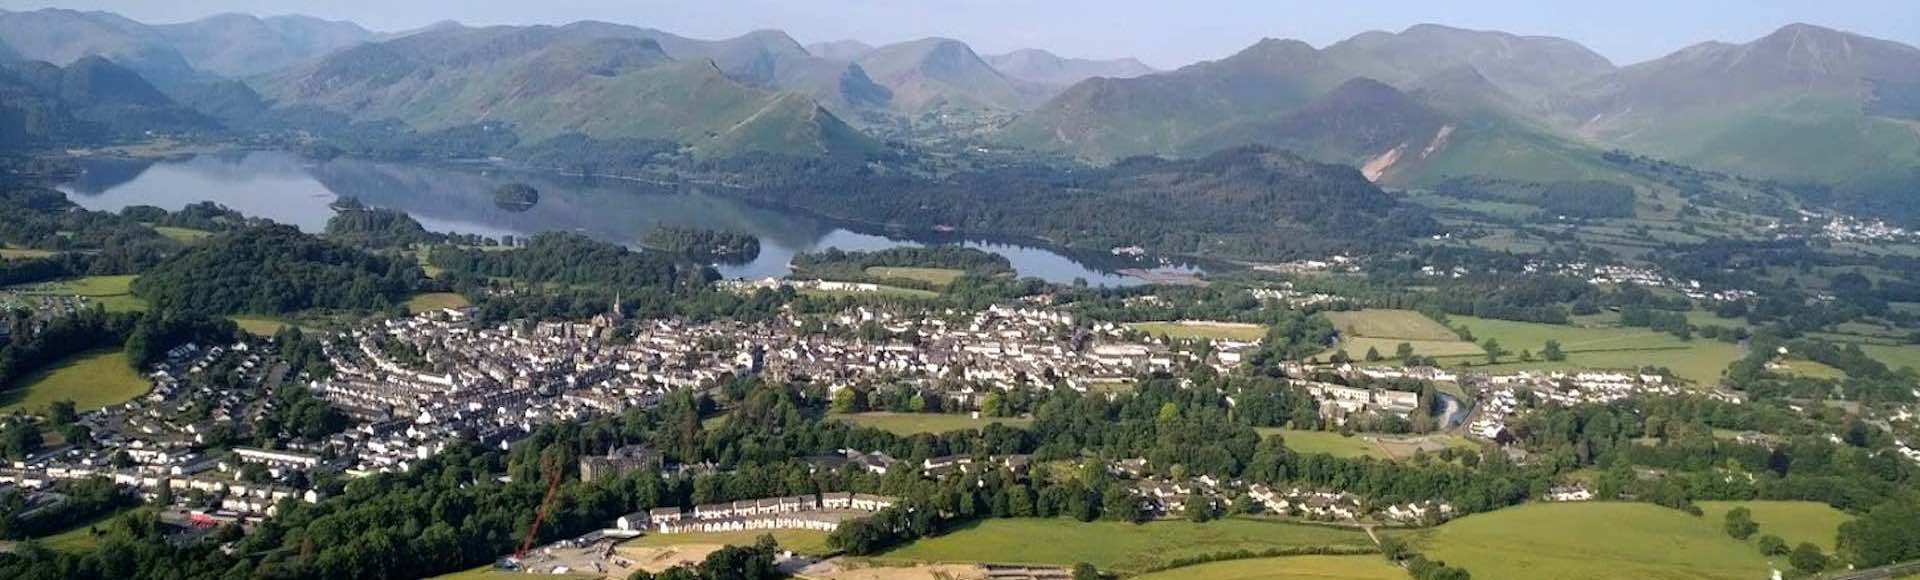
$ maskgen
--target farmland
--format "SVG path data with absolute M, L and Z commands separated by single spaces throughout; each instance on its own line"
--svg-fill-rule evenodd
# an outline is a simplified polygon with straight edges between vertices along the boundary
M 1137 574 L 1168 565 L 1179 559 L 1243 550 L 1326 548 L 1364 552 L 1376 549 L 1363 530 L 1232 519 L 1199 524 L 1183 521 L 1159 521 L 1143 524 L 1116 522 L 1081 522 L 1064 519 L 989 519 L 965 526 L 946 535 L 921 540 L 880 555 L 881 560 L 929 562 L 988 562 L 1070 566 L 1083 561 L 1120 574 Z
M 1824 503 L 1791 501 L 1752 501 L 1742 502 L 1706 501 L 1698 503 L 1704 513 L 1701 519 L 1716 526 L 1724 521 L 1725 514 L 1735 507 L 1747 507 L 1752 513 L 1752 518 L 1760 526 L 1758 534 L 1769 534 L 1779 536 L 1790 546 L 1805 542 L 1813 543 L 1826 553 L 1834 552 L 1839 527 L 1853 517 Z M 1774 565 L 1784 568 L 1788 565 L 1783 558 Z
M 1201 339 L 1249 342 L 1260 340 L 1266 335 L 1267 329 L 1262 325 L 1204 321 L 1180 321 L 1176 322 L 1149 322 L 1128 324 L 1129 328 L 1146 334 L 1174 340 L 1194 340 Z
M 1649 504 L 1619 503 L 1567 503 L 1527 505 L 1458 519 L 1423 534 L 1413 543 L 1427 555 L 1467 569 L 1477 578 L 1550 578 L 1564 580 L 1635 578 L 1655 580 L 1705 579 L 1732 580 L 1767 577 L 1769 565 L 1752 546 L 1724 535 L 1719 521 Z
M 74 401 L 78 409 L 84 411 L 122 403 L 137 397 L 149 390 L 148 382 L 131 369 L 124 352 L 116 349 L 85 352 L 20 379 L 18 387 L 0 393 L 0 414 L 18 411 L 34 413 L 44 412 L 51 403 L 62 400 Z
M 1136 577 L 1137 580 L 1402 580 L 1408 577 L 1406 571 L 1393 565 L 1376 555 L 1356 555 L 1352 556 L 1302 556 L 1224 561 L 1177 568 Z
M 1340 341 L 1336 348 L 1357 359 L 1370 350 L 1376 351 L 1384 356 L 1393 356 L 1401 343 L 1409 344 L 1417 355 L 1435 357 L 1476 356 L 1484 352 L 1478 345 L 1460 339 L 1453 331 L 1420 313 L 1406 310 L 1370 310 L 1331 312 L 1324 314 L 1340 333 Z
M 870 412 L 840 416 L 858 426 L 881 429 L 898 435 L 906 436 L 921 433 L 940 433 L 972 429 L 980 429 L 995 423 L 1024 428 L 1032 422 L 1030 418 L 1004 418 L 982 417 L 978 419 L 962 414 Z
M 1518 354 L 1507 356 L 1507 362 L 1485 370 L 1565 370 L 1581 368 L 1602 369 L 1635 369 L 1645 366 L 1668 367 L 1681 378 L 1705 384 L 1717 381 L 1721 374 L 1740 354 L 1738 345 L 1701 338 L 1684 341 L 1667 333 L 1637 328 L 1570 326 L 1508 321 L 1457 316 L 1452 318 L 1454 325 L 1466 328 L 1478 341 L 1497 340 L 1503 349 L 1515 353 L 1526 351 L 1539 354 L 1548 340 L 1557 340 L 1567 355 L 1567 361 L 1518 362 Z

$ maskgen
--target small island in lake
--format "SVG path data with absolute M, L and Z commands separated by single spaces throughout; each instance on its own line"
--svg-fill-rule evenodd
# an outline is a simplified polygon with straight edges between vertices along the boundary
M 494 201 L 496 206 L 504 210 L 516 212 L 521 212 L 529 210 L 537 204 L 540 198 L 540 192 L 531 186 L 523 183 L 516 182 L 503 185 L 496 189 L 494 195 Z
M 726 263 L 747 263 L 757 258 L 761 249 L 759 239 L 752 235 L 734 232 L 672 226 L 660 226 L 647 234 L 641 244 L 648 249 L 680 255 L 695 261 Z

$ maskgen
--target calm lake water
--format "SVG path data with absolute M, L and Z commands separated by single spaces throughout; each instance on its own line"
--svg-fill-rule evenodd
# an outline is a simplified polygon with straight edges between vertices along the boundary
M 341 196 L 353 196 L 368 205 L 406 211 L 430 231 L 518 237 L 549 231 L 572 231 L 610 242 L 634 246 L 655 227 L 667 225 L 739 232 L 759 236 L 763 251 L 750 263 L 716 266 L 727 277 L 754 278 L 785 276 L 793 255 L 833 248 L 856 251 L 936 244 L 958 244 L 1007 256 L 1019 274 L 1064 284 L 1080 278 L 1096 285 L 1121 286 L 1143 283 L 1116 271 L 1152 265 L 1102 254 L 1076 254 L 1030 245 L 961 238 L 936 234 L 870 230 L 791 211 L 757 207 L 688 187 L 665 187 L 628 181 L 505 171 L 487 166 L 466 167 L 378 162 L 344 159 L 320 162 L 273 150 L 200 155 L 176 161 L 89 160 L 82 162 L 83 174 L 61 188 L 74 202 L 93 210 L 116 211 L 131 205 L 151 205 L 173 210 L 199 201 L 213 201 L 247 214 L 319 232 L 333 213 L 328 205 Z M 495 206 L 492 191 L 508 182 L 525 182 L 541 191 L 539 203 L 525 211 L 509 211 Z M 1161 270 L 1194 271 L 1176 265 Z

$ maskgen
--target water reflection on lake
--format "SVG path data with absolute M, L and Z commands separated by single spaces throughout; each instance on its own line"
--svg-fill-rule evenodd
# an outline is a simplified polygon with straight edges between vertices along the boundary
M 760 237 L 762 252 L 753 262 L 717 267 L 725 276 L 755 278 L 787 275 L 794 254 L 834 248 L 850 251 L 955 243 L 1007 256 L 1019 274 L 1061 283 L 1082 279 L 1096 285 L 1134 285 L 1142 281 L 1115 271 L 1140 265 L 1104 254 L 1078 255 L 1028 245 L 856 228 L 797 212 L 757 207 L 688 187 L 665 187 L 629 181 L 508 172 L 486 166 L 464 167 L 343 160 L 312 162 L 284 152 L 254 151 L 204 155 L 173 161 L 87 160 L 82 175 L 61 188 L 78 204 L 93 210 L 117 211 L 129 205 L 151 205 L 173 210 L 198 201 L 213 201 L 242 212 L 319 232 L 333 212 L 327 206 L 341 196 L 353 196 L 368 205 L 406 211 L 429 230 L 496 237 L 554 231 L 575 231 L 601 240 L 633 246 L 655 227 L 668 225 L 748 233 Z M 525 211 L 502 209 L 495 201 L 494 190 L 509 182 L 524 182 L 540 190 L 539 202 Z

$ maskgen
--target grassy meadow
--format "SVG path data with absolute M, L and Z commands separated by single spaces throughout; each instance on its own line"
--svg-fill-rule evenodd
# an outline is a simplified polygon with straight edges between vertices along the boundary
M 1264 338 L 1268 330 L 1265 326 L 1254 324 L 1202 321 L 1181 321 L 1177 322 L 1148 322 L 1127 324 L 1128 328 L 1150 335 L 1176 340 L 1196 340 L 1201 339 L 1252 342 Z
M 1362 530 L 1227 518 L 1203 524 L 1172 520 L 1137 524 L 1117 522 L 1082 522 L 1066 519 L 990 519 L 967 525 L 944 536 L 923 539 L 880 555 L 878 560 L 967 563 L 978 562 L 1070 566 L 1082 561 L 1119 574 L 1137 574 L 1170 564 L 1173 560 L 1241 550 L 1258 551 L 1273 549 L 1323 547 L 1361 551 L 1376 549 L 1373 543 Z
M 839 416 L 845 420 L 859 426 L 881 429 L 898 435 L 906 436 L 922 433 L 941 433 L 971 429 L 981 429 L 996 423 L 1014 427 L 1025 427 L 1031 423 L 1030 418 L 1007 418 L 983 417 L 976 419 L 964 414 L 926 413 L 866 412 Z
M 1649 504 L 1596 502 L 1580 503 L 1532 504 L 1461 518 L 1420 534 L 1413 543 L 1428 556 L 1466 569 L 1477 578 L 1515 578 L 1569 580 L 1597 580 L 1623 578 L 1654 580 L 1744 580 L 1769 577 L 1769 563 L 1751 545 L 1725 536 L 1718 519 L 1692 516 L 1683 512 Z
M 83 296 L 113 312 L 142 311 L 147 310 L 147 303 L 131 294 L 130 285 L 136 276 L 123 275 L 121 276 L 93 276 L 60 281 L 11 287 L 11 289 L 28 294 L 61 295 L 66 296 Z
M 435 310 L 464 308 L 472 305 L 464 295 L 448 292 L 435 292 L 418 294 L 410 298 L 407 303 L 408 311 L 416 314 Z
M 1183 567 L 1137 576 L 1135 580 L 1405 580 L 1408 576 L 1406 571 L 1389 563 L 1377 555 L 1355 555 L 1351 556 L 1300 556 L 1223 561 Z
M 964 271 L 956 269 L 939 268 L 874 266 L 866 269 L 865 273 L 869 276 L 880 280 L 893 279 L 902 279 L 920 281 L 939 287 L 945 287 L 963 275 Z
M 122 403 L 146 394 L 151 385 L 130 367 L 125 353 L 117 349 L 103 349 L 83 353 L 21 378 L 16 387 L 0 393 L 0 414 L 18 411 L 32 413 L 44 413 L 51 403 L 62 400 L 73 400 L 79 410 L 84 411 Z

